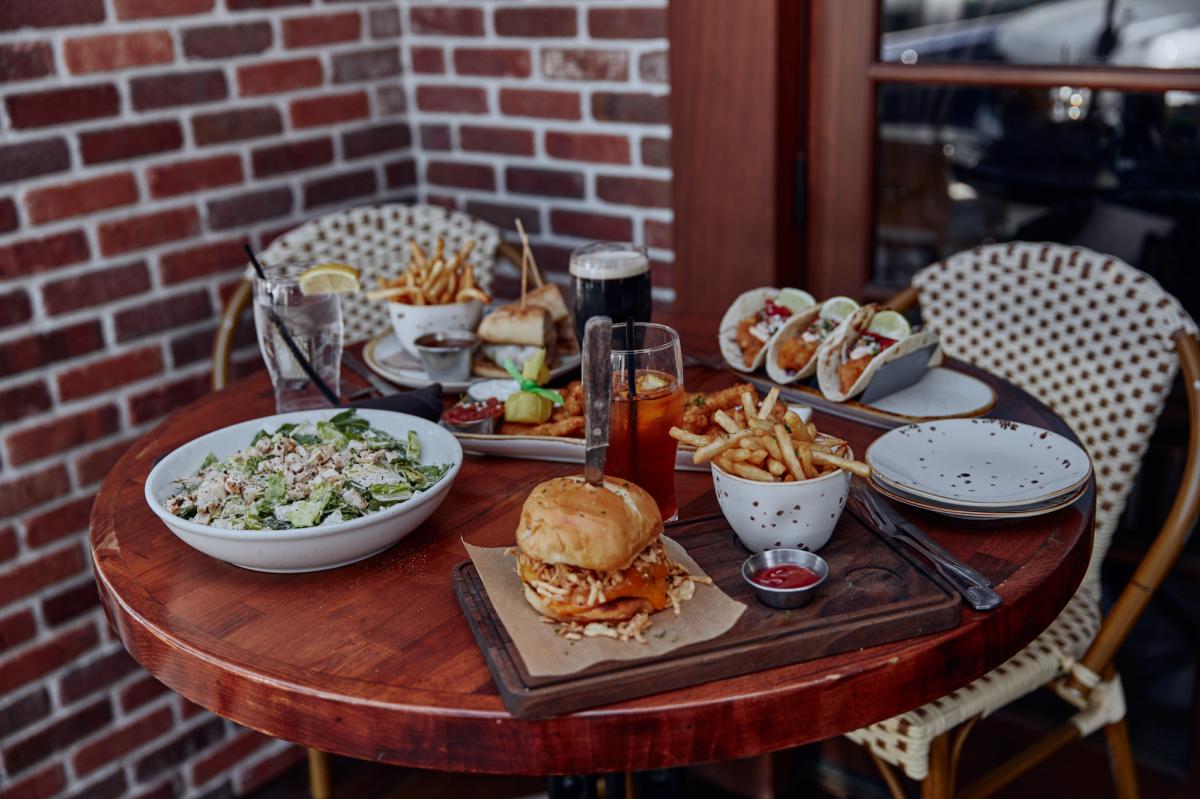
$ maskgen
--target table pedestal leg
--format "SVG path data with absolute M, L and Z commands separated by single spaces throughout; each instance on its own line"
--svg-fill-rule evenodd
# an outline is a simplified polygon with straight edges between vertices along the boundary
M 308 747 L 307 752 L 308 759 L 310 792 L 312 799 L 332 799 L 333 795 L 332 782 L 329 767 L 328 756 L 325 752 Z

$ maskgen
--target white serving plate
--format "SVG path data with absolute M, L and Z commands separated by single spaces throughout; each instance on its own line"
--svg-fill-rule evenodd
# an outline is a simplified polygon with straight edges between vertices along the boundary
M 568 463 L 584 463 L 584 438 L 561 438 L 545 436 L 527 436 L 467 433 L 455 433 L 465 452 L 473 454 Z M 694 464 L 692 458 L 694 448 L 680 446 L 677 450 L 675 470 L 706 472 L 710 470 L 709 464 Z M 811 419 L 812 409 L 801 405 L 789 405 L 806 423 Z
M 1086 484 L 1078 490 L 1045 502 L 1001 508 L 976 509 L 939 504 L 908 493 L 889 485 L 872 480 L 871 485 L 872 489 L 892 501 L 941 515 L 959 519 L 979 521 L 1000 521 L 1036 517 L 1061 510 L 1075 503 L 1086 490 Z
M 252 570 L 270 572 L 307 572 L 333 568 L 359 561 L 388 548 L 422 524 L 446 498 L 463 462 L 463 449 L 453 435 L 439 425 L 414 416 L 384 410 L 358 409 L 358 413 L 374 426 L 403 440 L 409 430 L 415 430 L 421 443 L 421 464 L 450 463 L 452 467 L 435 486 L 393 507 L 339 524 L 287 530 L 244 531 L 215 528 L 175 517 L 162 505 L 175 491 L 174 480 L 193 474 L 210 451 L 221 459 L 247 446 L 258 429 L 274 430 L 285 423 L 331 418 L 342 409 L 327 409 L 278 414 L 232 425 L 199 437 L 168 454 L 151 471 L 145 483 L 145 499 L 154 513 L 184 542 L 209 556 Z
M 996 404 L 996 396 L 991 387 L 983 381 L 961 372 L 939 366 L 927 369 L 923 377 L 913 385 L 868 403 L 871 408 L 901 417 L 947 418 L 968 416 L 984 413 Z
M 837 402 L 825 398 L 816 387 L 804 381 L 783 386 L 783 396 L 810 403 L 819 409 L 838 415 L 864 416 L 892 422 L 922 422 L 950 418 L 976 417 L 986 413 L 996 406 L 997 399 L 995 393 L 987 383 L 971 375 L 944 366 L 930 367 L 918 382 L 906 388 L 868 403 L 862 402 L 860 398 Z M 762 391 L 768 390 L 771 384 L 751 376 L 751 381 Z
M 1040 428 L 1006 420 L 972 418 L 935 421 L 905 426 L 885 433 L 868 448 L 865 457 L 875 482 L 887 484 L 939 505 L 951 505 L 966 509 L 1010 508 L 1042 503 L 1076 492 L 1091 475 L 1091 462 L 1084 450 L 1063 436 Z
M 363 359 L 372 370 L 389 381 L 406 388 L 421 388 L 432 383 L 420 361 L 405 350 L 393 330 L 385 330 L 364 344 Z M 550 371 L 552 379 L 562 376 L 578 368 L 581 358 L 579 353 L 561 356 L 558 364 Z M 466 381 L 442 381 L 444 393 L 464 393 L 472 384 L 492 378 L 474 376 Z

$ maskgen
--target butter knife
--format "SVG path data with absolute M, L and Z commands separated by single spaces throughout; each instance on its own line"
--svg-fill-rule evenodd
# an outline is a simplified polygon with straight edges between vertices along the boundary
M 611 356 L 611 318 L 604 316 L 593 316 L 587 320 L 584 337 L 582 364 L 582 380 L 585 403 L 585 479 L 592 485 L 602 485 L 609 435 L 611 412 L 612 375 Z
M 992 610 L 1003 601 L 984 576 L 961 561 L 900 514 L 885 500 L 871 492 L 860 480 L 853 480 L 848 508 L 860 521 L 877 530 L 893 541 L 903 543 L 926 558 L 935 568 L 963 597 L 972 608 L 978 611 Z
M 399 393 L 398 389 L 380 378 L 352 354 L 344 351 L 342 355 L 343 364 L 367 382 L 382 396 L 388 396 Z

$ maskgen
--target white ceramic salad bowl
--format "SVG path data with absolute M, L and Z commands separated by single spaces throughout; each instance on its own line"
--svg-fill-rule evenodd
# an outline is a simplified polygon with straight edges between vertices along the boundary
M 145 482 L 145 498 L 150 507 L 174 534 L 190 546 L 210 556 L 252 570 L 272 572 L 306 572 L 333 568 L 362 560 L 388 548 L 422 524 L 444 501 L 461 467 L 464 454 L 455 436 L 436 424 L 414 416 L 389 411 L 360 409 L 356 412 L 372 426 L 404 441 L 409 431 L 415 431 L 420 445 L 420 465 L 449 464 L 449 469 L 436 484 L 405 501 L 364 516 L 339 523 L 291 529 L 236 530 L 219 528 L 190 521 L 168 512 L 164 504 L 178 489 L 175 480 L 195 474 L 210 452 L 220 460 L 247 447 L 259 430 L 276 431 L 282 424 L 327 420 L 340 412 L 339 408 L 281 414 L 247 421 L 206 434 L 172 451 L 152 469 Z

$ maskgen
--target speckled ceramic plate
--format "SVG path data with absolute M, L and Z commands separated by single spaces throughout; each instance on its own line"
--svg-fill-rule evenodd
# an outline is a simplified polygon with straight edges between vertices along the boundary
M 872 489 L 895 502 L 953 518 L 982 521 L 1000 521 L 1034 517 L 1058 511 L 1075 503 L 1085 492 L 1087 488 L 1086 482 L 1076 491 L 1042 502 L 1009 507 L 992 506 L 970 508 L 940 504 L 911 494 L 872 478 L 871 483 Z
M 1091 474 L 1091 462 L 1084 450 L 1063 436 L 1040 428 L 1006 420 L 973 418 L 944 420 L 905 426 L 885 433 L 868 448 L 864 458 L 871 467 L 875 481 L 942 505 L 973 509 L 997 507 L 1006 509 L 1045 502 L 1077 492 Z

